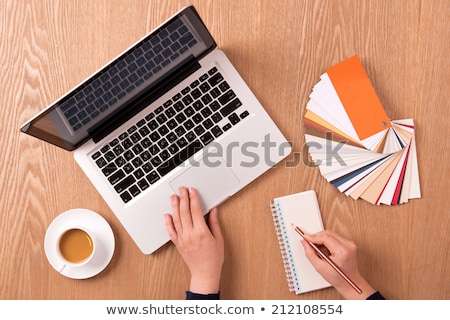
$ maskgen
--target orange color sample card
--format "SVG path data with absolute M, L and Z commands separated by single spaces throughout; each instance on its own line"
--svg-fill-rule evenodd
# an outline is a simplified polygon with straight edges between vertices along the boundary
M 366 139 L 390 127 L 391 123 L 360 61 L 356 55 L 328 69 L 327 73 L 335 89 L 360 140 Z

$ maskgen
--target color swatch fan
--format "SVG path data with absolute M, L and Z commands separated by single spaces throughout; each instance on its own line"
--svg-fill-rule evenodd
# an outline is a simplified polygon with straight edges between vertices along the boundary
M 361 198 L 373 204 L 384 204 L 388 205 L 406 203 L 410 199 L 421 197 L 416 148 L 414 136 L 414 123 L 412 119 L 398 120 L 390 120 L 379 100 L 357 56 L 354 56 L 330 68 L 323 74 L 311 93 L 304 119 L 305 129 L 305 138 L 311 158 L 326 180 L 332 184 L 341 192 L 355 199 Z

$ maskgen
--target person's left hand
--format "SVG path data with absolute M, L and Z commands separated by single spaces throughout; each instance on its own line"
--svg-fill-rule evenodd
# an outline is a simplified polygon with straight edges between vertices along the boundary
M 217 293 L 219 290 L 219 286 L 222 266 L 224 261 L 224 242 L 219 223 L 216 208 L 212 209 L 208 217 L 209 227 L 207 225 L 201 209 L 199 197 L 197 191 L 191 188 L 180 187 L 179 192 L 180 196 L 174 195 L 171 196 L 172 214 L 165 214 L 165 221 L 167 230 L 172 241 L 175 245 L 189 269 L 191 273 L 190 291 L 201 294 Z

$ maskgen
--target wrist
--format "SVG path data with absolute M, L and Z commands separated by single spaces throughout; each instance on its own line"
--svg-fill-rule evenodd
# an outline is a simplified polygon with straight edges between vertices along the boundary
M 335 286 L 336 290 L 347 300 L 364 300 L 371 295 L 377 291 L 364 279 L 360 276 L 352 278 L 352 279 L 357 286 L 361 289 L 362 293 L 360 294 L 351 286 L 346 282 L 344 282 L 337 286 Z
M 190 287 L 189 291 L 201 294 L 206 294 L 219 293 L 220 275 L 221 274 L 217 275 L 213 274 L 215 275 L 209 275 L 205 276 L 197 275 L 199 276 L 193 275 L 191 276 Z

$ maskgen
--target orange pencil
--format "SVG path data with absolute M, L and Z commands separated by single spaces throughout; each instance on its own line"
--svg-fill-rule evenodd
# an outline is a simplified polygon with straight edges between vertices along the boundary
M 292 224 L 292 225 L 295 229 L 295 230 L 308 244 L 312 246 L 312 247 L 320 257 L 324 260 L 341 276 L 342 276 L 357 293 L 361 295 L 362 291 L 334 262 L 317 247 L 318 246 L 305 238 L 305 234 L 299 227 Z

